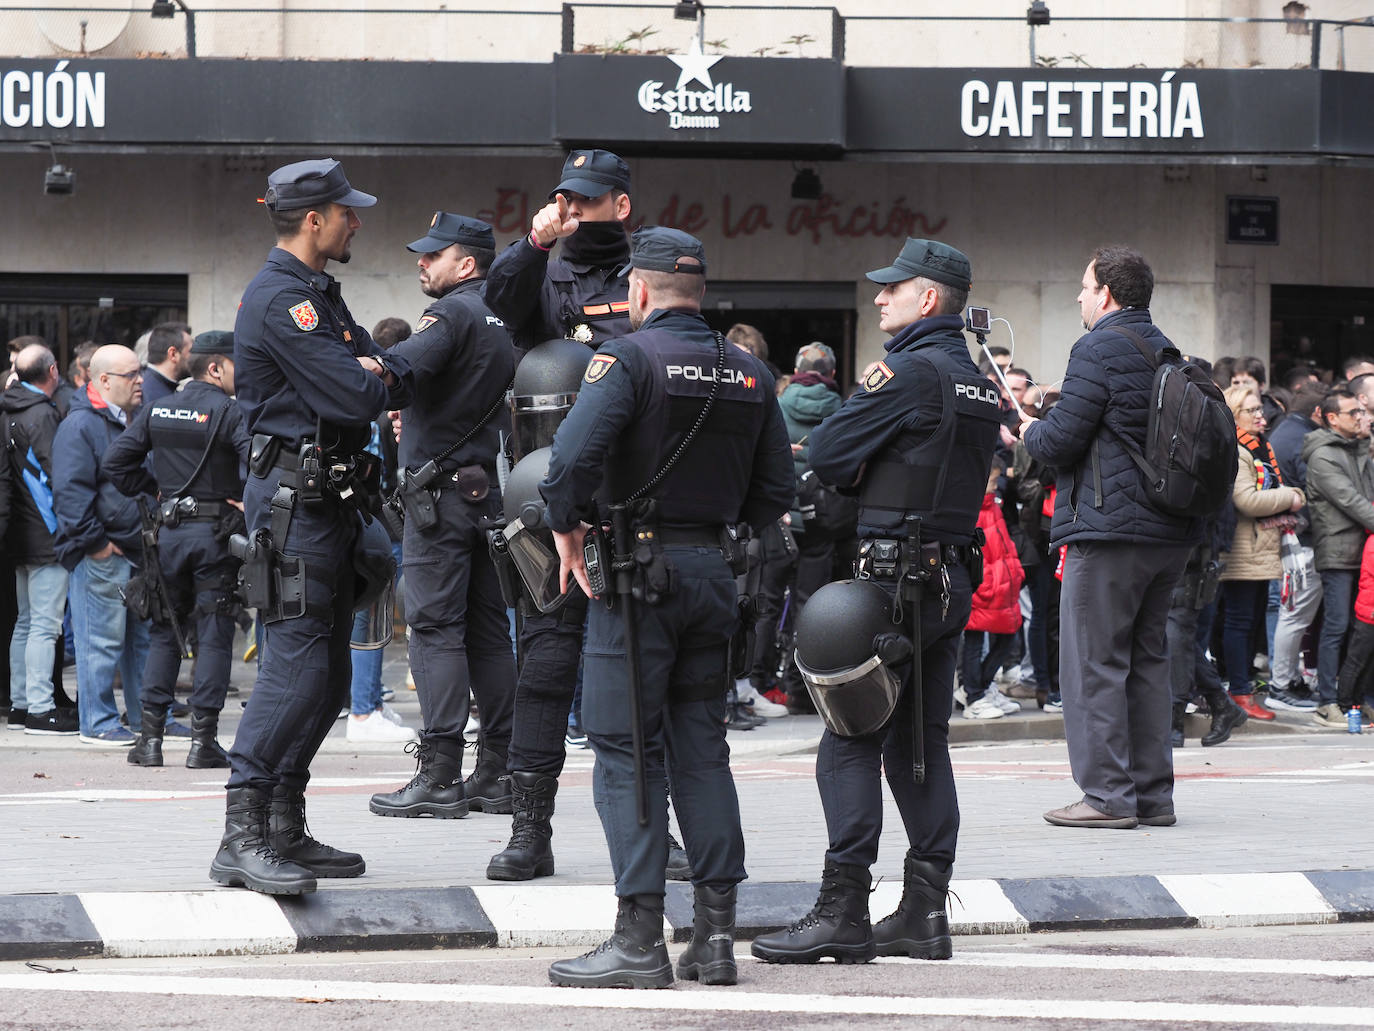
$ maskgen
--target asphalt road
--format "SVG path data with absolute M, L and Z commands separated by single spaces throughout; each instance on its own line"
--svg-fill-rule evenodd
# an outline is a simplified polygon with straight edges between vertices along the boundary
M 773 967 L 747 960 L 747 945 L 739 947 L 741 984 L 729 989 L 679 983 L 667 991 L 553 989 L 547 985 L 546 966 L 567 950 L 503 950 L 129 960 L 79 960 L 51 965 L 71 972 L 45 974 L 18 963 L 0 964 L 0 1027 L 49 1031 L 99 1028 L 103 1031 L 220 1030 L 227 1028 L 355 1029 L 564 1028 L 589 1031 L 681 1028 L 830 1029 L 858 1019 L 866 1029 L 1105 1028 L 1374 1026 L 1374 938 L 1367 925 L 960 938 L 951 962 L 887 960 L 864 966 Z

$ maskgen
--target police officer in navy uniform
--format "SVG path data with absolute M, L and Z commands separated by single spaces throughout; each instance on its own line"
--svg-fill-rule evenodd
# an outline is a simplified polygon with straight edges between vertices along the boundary
M 250 440 L 241 410 L 234 399 L 233 334 L 212 330 L 196 336 L 187 356 L 190 379 L 179 389 L 142 408 L 106 452 L 103 467 L 120 492 L 132 497 L 155 493 L 159 500 L 158 554 L 160 567 L 182 635 L 194 642 L 195 662 L 188 769 L 228 767 L 228 756 L 216 740 L 218 720 L 228 689 L 237 604 L 234 591 L 238 563 L 228 552 L 228 537 L 242 529 L 243 476 L 240 471 L 249 458 Z M 152 621 L 143 685 L 141 734 L 127 755 L 130 764 L 161 767 L 164 726 L 182 661 L 181 643 L 170 620 Z M 154 470 L 150 475 L 144 460 L 151 450 Z
M 407 246 L 418 258 L 420 288 L 434 300 L 419 319 L 414 333 L 389 352 L 408 361 L 417 381 L 412 405 L 403 411 L 398 459 L 410 484 L 403 492 L 407 509 L 403 546 L 410 667 L 415 681 L 424 722 L 417 775 L 400 790 L 373 796 L 369 808 L 381 816 L 463 817 L 471 810 L 510 813 L 510 784 L 506 769 L 516 677 L 506 607 L 488 548 L 484 522 L 502 511 L 495 465 L 502 433 L 509 431 L 510 418 L 504 399 L 515 367 L 511 342 L 504 325 L 483 302 L 482 285 L 495 253 L 492 227 L 476 218 L 436 211 L 425 236 Z M 467 783 L 460 781 L 464 733 L 474 692 L 481 718 L 480 756 Z M 430 468 L 454 443 L 462 446 Z
M 557 985 L 597 987 L 666 987 L 674 978 L 662 937 L 666 847 L 665 762 L 694 875 L 696 914 L 693 939 L 677 970 L 682 977 L 727 985 L 736 979 L 732 945 L 736 885 L 745 877 L 743 843 L 725 736 L 725 690 L 730 681 L 729 642 L 738 622 L 734 576 L 720 548 L 726 524 L 767 525 L 788 509 L 795 489 L 791 453 L 771 376 L 760 362 L 714 335 L 700 314 L 706 264 L 701 242 L 679 230 L 651 226 L 636 232 L 628 266 L 631 336 L 603 345 L 589 365 L 577 401 L 556 434 L 543 494 L 566 582 L 572 575 L 591 596 L 582 549 L 596 491 L 610 503 L 632 500 L 637 542 L 650 533 L 658 544 L 636 548 L 645 589 L 636 610 L 650 824 L 638 826 L 623 601 L 611 609 L 597 600 L 591 605 L 584 662 L 583 720 L 597 759 L 593 790 L 610 851 L 619 902 L 615 933 L 604 945 L 583 957 L 552 964 L 549 977 Z M 718 380 L 717 395 L 695 438 L 678 454 Z
M 488 305 L 506 324 L 521 351 L 545 340 L 559 338 L 575 339 L 595 349 L 603 342 L 629 333 L 627 290 L 617 271 L 629 257 L 629 240 L 625 226 L 631 214 L 630 171 L 625 161 L 607 150 L 573 150 L 566 159 L 559 184 L 549 196 L 549 203 L 535 214 L 529 233 L 499 254 L 488 275 L 485 292 Z M 561 239 L 563 245 L 557 258 L 550 253 Z
M 412 394 L 413 378 L 405 358 L 380 350 L 348 311 L 336 280 L 324 271 L 328 261 L 348 262 L 352 237 L 361 224 L 355 209 L 374 205 L 377 198 L 352 188 L 337 160 L 295 162 L 271 173 L 264 200 L 278 243 L 243 295 L 234 332 L 237 395 L 253 442 L 244 502 L 249 537 L 255 544 L 266 530 L 279 580 L 291 574 L 304 593 L 260 616 L 267 623 L 261 668 L 231 750 L 225 834 L 210 870 L 213 881 L 275 894 L 297 894 L 314 890 L 317 877 L 353 877 L 364 873 L 363 857 L 326 846 L 305 834 L 304 794 L 313 757 L 348 697 L 355 578 L 353 558 L 363 523 L 357 506 L 368 488 L 356 475 L 366 462 L 356 457 L 370 438 L 371 423 L 384 408 L 404 408 Z
M 971 265 L 964 253 L 937 241 L 908 239 L 891 266 L 867 274 L 883 287 L 877 295 L 881 329 L 891 336 L 884 359 L 871 369 L 860 389 L 810 435 L 810 461 L 821 481 L 859 493 L 860 577 L 873 575 L 884 541 L 905 548 L 910 516 L 920 516 L 920 543 L 934 544 L 935 566 L 923 589 L 918 617 L 922 695 L 919 710 L 914 709 L 910 638 L 906 639 L 906 662 L 895 661 L 896 709 L 877 729 L 856 737 L 824 731 L 817 759 L 817 779 L 830 837 L 819 900 L 809 914 L 787 929 L 755 939 L 751 952 L 764 961 L 806 963 L 828 956 L 844 962 L 863 962 L 877 954 L 948 958 L 951 949 L 944 903 L 955 853 L 959 815 L 947 744 L 958 643 L 969 616 L 977 566 L 976 522 L 999 433 L 999 397 L 971 360 L 961 316 L 971 284 Z M 882 823 L 881 762 L 909 838 L 902 902 L 897 911 L 874 927 L 869 923 L 868 896 Z M 914 712 L 920 711 L 925 770 L 923 781 L 914 774 Z M 798 665 L 808 659 L 799 626 Z M 822 589 L 829 593 L 857 583 L 850 581 Z M 876 579 L 892 595 L 894 582 Z

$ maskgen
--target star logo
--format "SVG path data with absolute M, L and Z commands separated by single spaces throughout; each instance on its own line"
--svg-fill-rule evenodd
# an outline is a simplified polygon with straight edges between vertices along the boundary
M 681 90 L 689 83 L 698 82 L 708 90 L 713 89 L 714 85 L 709 71 L 722 57 L 718 56 L 707 56 L 702 53 L 698 42 L 694 37 L 687 55 L 667 55 L 670 60 L 680 68 L 680 74 L 675 89 Z

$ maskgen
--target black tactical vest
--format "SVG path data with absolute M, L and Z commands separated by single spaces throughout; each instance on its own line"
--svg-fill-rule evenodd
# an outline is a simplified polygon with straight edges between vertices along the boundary
M 725 373 L 707 421 L 669 474 L 647 496 L 658 500 L 658 518 L 665 524 L 719 524 L 736 521 L 749 487 L 755 448 L 763 426 L 766 394 L 772 385 L 758 374 L 762 368 L 756 360 L 727 342 Z M 716 377 L 717 351 L 704 334 L 690 340 L 668 330 L 651 328 L 633 334 L 633 341 L 643 353 L 652 380 L 638 407 L 642 417 L 621 436 L 607 458 L 606 481 L 609 499 L 624 500 L 650 480 L 674 453 L 702 410 Z
M 607 341 L 630 334 L 628 291 L 626 281 L 616 276 L 614 268 L 593 268 L 582 274 L 576 274 L 568 264 L 559 260 L 550 260 L 547 270 L 547 277 L 554 287 L 559 299 L 558 324 L 565 338 L 577 340 L 595 349 Z
M 242 481 L 239 475 L 239 459 L 225 426 L 226 416 L 216 417 L 218 410 L 235 402 L 216 387 L 194 383 L 153 403 L 148 426 L 152 449 L 154 471 L 160 493 L 168 499 L 184 486 L 205 453 L 212 431 L 217 438 L 203 467 L 192 483 L 182 491 L 182 496 L 193 496 L 202 501 L 218 501 L 242 495 Z
M 963 545 L 972 539 L 1001 425 L 1000 391 L 968 361 L 961 362 L 937 347 L 928 347 L 908 356 L 931 366 L 929 376 L 940 383 L 941 415 L 934 431 L 919 437 L 909 430 L 899 434 L 869 461 L 861 486 L 859 525 L 901 533 L 907 513 L 921 516 L 923 537 Z M 923 369 L 918 375 L 922 383 L 927 375 Z

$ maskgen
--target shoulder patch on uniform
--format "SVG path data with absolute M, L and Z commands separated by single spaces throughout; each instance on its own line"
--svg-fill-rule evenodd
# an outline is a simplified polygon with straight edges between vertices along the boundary
M 422 332 L 430 326 L 439 321 L 436 316 L 424 315 L 418 321 L 415 331 L 417 333 Z
M 617 361 L 616 356 L 605 354 L 594 354 L 590 360 L 584 376 L 585 383 L 594 383 L 604 376 Z
M 308 300 L 292 306 L 288 311 L 292 319 L 299 328 L 304 331 L 311 331 L 319 325 L 319 317 L 312 303 Z
M 865 377 L 862 385 L 866 392 L 875 392 L 892 379 L 894 375 L 885 362 L 879 361 L 872 368 Z

